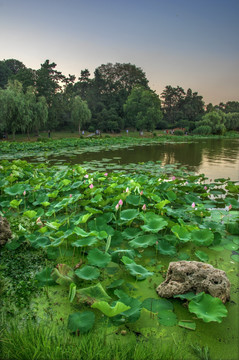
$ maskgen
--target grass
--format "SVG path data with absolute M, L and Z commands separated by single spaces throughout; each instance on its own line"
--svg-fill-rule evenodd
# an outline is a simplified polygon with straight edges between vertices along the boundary
M 97 332 L 92 332 L 78 336 L 74 336 L 61 329 L 56 329 L 54 326 L 50 327 L 42 324 L 38 325 L 29 321 L 21 328 L 16 321 L 7 328 L 2 329 L 0 347 L 1 352 L 0 356 L 1 360 L 97 360 L 176 360 L 182 360 L 186 359 L 178 348 L 163 344 L 160 340 L 152 338 L 147 340 L 143 339 L 138 339 L 134 334 L 130 333 L 123 335 L 119 334 L 109 335 L 105 344 L 104 340 L 104 336 L 100 330 Z

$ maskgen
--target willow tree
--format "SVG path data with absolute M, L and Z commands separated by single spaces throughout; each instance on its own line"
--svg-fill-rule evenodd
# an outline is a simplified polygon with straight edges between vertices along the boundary
M 80 96 L 76 96 L 73 100 L 72 104 L 71 113 L 71 120 L 77 127 L 78 125 L 79 136 L 81 131 L 82 126 L 83 126 L 90 121 L 91 117 L 91 112 L 88 107 L 88 105 L 86 101 L 82 100 Z

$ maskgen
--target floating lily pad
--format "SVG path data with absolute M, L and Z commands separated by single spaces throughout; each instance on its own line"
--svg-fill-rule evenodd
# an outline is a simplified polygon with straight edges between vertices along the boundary
M 162 240 L 164 239 L 160 240 L 159 240 L 157 245 L 156 246 L 156 247 L 161 254 L 171 256 L 175 256 L 176 254 L 176 248 L 166 240 Z
M 139 280 L 143 280 L 147 278 L 148 277 L 153 275 L 153 272 L 148 271 L 147 269 L 140 265 L 135 264 L 137 263 L 131 262 L 133 263 L 127 264 L 125 265 L 128 270 L 129 270 L 130 274 L 134 276 Z
M 87 332 L 93 327 L 95 319 L 95 315 L 93 312 L 89 311 L 84 311 L 86 312 L 77 312 L 69 315 L 68 322 L 68 329 L 73 332 L 77 332 L 78 331 L 82 333 L 86 333 Z
M 160 312 L 158 316 L 158 320 L 161 325 L 168 326 L 173 326 L 177 324 L 177 318 L 176 314 L 172 311 L 171 310 L 167 310 L 167 311 Z
M 181 327 L 185 328 L 189 330 L 196 330 L 196 323 L 191 321 L 181 320 L 183 321 L 179 321 L 178 324 Z
M 200 260 L 203 262 L 208 262 L 209 258 L 209 257 L 205 252 L 198 250 L 194 252 L 196 253 L 195 254 L 199 259 Z
M 221 323 L 222 322 L 222 318 L 227 316 L 227 310 L 225 306 L 219 298 L 213 297 L 211 295 L 203 293 L 200 293 L 192 299 L 189 303 L 189 311 L 196 314 L 197 317 L 201 319 L 205 322 L 209 322 L 213 321 Z
M 237 252 L 236 254 L 232 254 L 231 257 L 232 260 L 238 262 L 239 262 L 239 255 Z

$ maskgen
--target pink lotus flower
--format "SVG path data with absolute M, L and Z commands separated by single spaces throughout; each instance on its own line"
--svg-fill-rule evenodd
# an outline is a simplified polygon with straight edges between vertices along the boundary
M 26 191 L 24 189 L 23 195 L 25 196 L 26 195 Z
M 116 212 L 119 208 L 119 204 L 117 202 L 117 205 L 115 206 Z
M 121 207 L 123 204 L 123 202 L 121 198 L 118 203 Z
M 143 191 L 141 191 L 140 193 L 141 197 L 143 195 Z
M 195 208 L 195 206 L 196 206 L 194 202 L 193 202 L 191 206 L 193 207 L 191 208 Z
M 207 190 L 207 186 L 204 186 L 204 190 Z
M 72 194 L 70 194 L 69 197 L 72 198 Z
M 145 211 L 146 209 L 146 205 L 145 203 L 142 207 L 142 210 Z
M 83 176 L 85 177 L 83 178 L 88 178 L 90 176 L 87 174 Z
M 108 176 L 108 173 L 105 173 L 104 176 Z
M 90 184 L 89 187 L 91 189 L 94 187 L 93 184 Z
M 175 180 L 177 178 L 174 176 L 172 176 L 172 180 Z

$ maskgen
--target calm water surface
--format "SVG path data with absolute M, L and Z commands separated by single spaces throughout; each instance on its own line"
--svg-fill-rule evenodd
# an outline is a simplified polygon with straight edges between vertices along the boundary
M 103 159 L 109 159 L 110 163 L 121 164 L 125 164 L 152 161 L 161 161 L 163 165 L 168 164 L 180 164 L 197 173 L 202 173 L 210 179 L 214 179 L 224 177 L 232 180 L 239 181 L 239 139 L 204 139 L 189 143 L 165 143 L 142 146 L 134 146 L 127 148 L 112 150 L 102 150 L 98 152 L 87 152 L 71 157 L 64 158 L 68 162 L 82 164 L 86 161 L 100 161 Z M 105 169 L 107 170 L 107 161 Z M 55 161 L 58 157 L 54 157 Z

